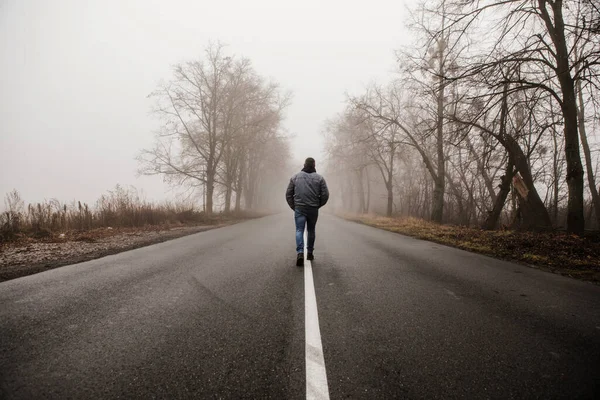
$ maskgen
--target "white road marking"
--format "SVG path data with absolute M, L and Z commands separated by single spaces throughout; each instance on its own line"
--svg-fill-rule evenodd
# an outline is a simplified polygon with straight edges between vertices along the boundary
M 306 260 L 307 250 L 307 235 L 305 230 L 304 237 L 304 253 L 305 257 L 304 268 L 305 294 L 305 347 L 306 369 L 306 399 L 316 400 L 329 399 L 329 391 L 319 325 L 317 304 L 313 278 L 311 261 Z

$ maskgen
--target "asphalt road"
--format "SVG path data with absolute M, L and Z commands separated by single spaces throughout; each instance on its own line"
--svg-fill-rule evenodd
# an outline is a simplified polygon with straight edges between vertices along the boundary
M 201 398 L 306 399 L 305 359 L 304 272 L 295 266 L 293 222 L 290 212 L 201 233 L 92 261 L 0 283 L 0 399 L 77 398 Z M 312 267 L 329 393 L 332 399 L 455 398 L 600 398 L 600 287 L 594 285 L 322 215 L 317 227 L 316 259 Z

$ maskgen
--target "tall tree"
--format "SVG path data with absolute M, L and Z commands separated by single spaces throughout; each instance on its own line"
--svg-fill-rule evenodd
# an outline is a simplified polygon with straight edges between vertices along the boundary
M 511 91 L 534 90 L 543 90 L 549 93 L 560 107 L 564 131 L 564 147 L 567 170 L 566 176 L 568 189 L 567 228 L 569 232 L 582 234 L 584 229 L 584 199 L 583 170 L 579 149 L 579 137 L 576 92 L 576 85 L 588 72 L 596 70 L 600 62 L 600 48 L 591 46 L 583 53 L 575 54 L 574 49 L 582 36 L 582 32 L 590 32 L 589 23 L 572 11 L 578 2 L 574 0 L 485 0 L 476 2 L 454 2 L 462 8 L 455 18 L 462 23 L 467 19 L 470 24 L 475 21 L 494 16 L 497 21 L 501 17 L 501 22 L 491 29 L 498 39 L 490 45 L 489 50 L 476 58 L 474 64 L 468 69 L 467 74 L 480 74 L 488 85 L 500 89 L 506 84 L 510 84 Z M 596 73 L 592 78 L 597 82 L 598 77 Z
M 253 136 L 254 130 L 278 130 L 281 108 L 275 107 L 263 97 L 278 98 L 276 85 L 265 85 L 253 69 L 249 60 L 225 55 L 224 45 L 209 45 L 202 59 L 183 63 L 175 66 L 172 80 L 162 84 L 151 95 L 156 101 L 155 112 L 163 123 L 157 134 L 155 146 L 151 149 L 142 151 L 139 158 L 142 165 L 140 170 L 142 174 L 161 175 L 171 184 L 185 186 L 194 190 L 201 188 L 205 199 L 205 210 L 210 215 L 213 211 L 216 184 L 225 186 L 226 207 L 230 209 L 233 183 L 243 171 L 242 160 L 246 157 L 248 142 L 259 140 Z M 261 107 L 267 109 L 256 112 Z M 265 126 L 265 119 L 270 122 Z

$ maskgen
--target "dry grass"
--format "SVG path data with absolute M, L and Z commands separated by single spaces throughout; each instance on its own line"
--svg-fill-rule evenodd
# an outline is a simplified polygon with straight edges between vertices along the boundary
M 452 225 L 440 225 L 414 218 L 389 218 L 372 215 L 352 215 L 344 214 L 343 218 L 375 227 L 458 248 L 499 258 L 520 262 L 532 266 L 580 279 L 600 283 L 600 234 L 589 235 L 584 238 L 563 233 L 544 233 L 520 232 L 505 230 L 491 231 Z
M 134 188 L 126 189 L 118 186 L 113 190 L 100 197 L 94 206 L 79 202 L 63 203 L 54 199 L 26 206 L 17 191 L 10 192 L 5 198 L 5 210 L 0 215 L 0 243 L 24 240 L 34 238 L 38 240 L 53 240 L 62 235 L 75 236 L 84 242 L 86 235 L 82 232 L 92 232 L 91 236 L 111 234 L 101 228 L 118 229 L 156 227 L 166 228 L 185 225 L 214 225 L 233 219 L 251 217 L 246 213 L 238 216 L 217 214 L 208 216 L 190 203 L 175 203 L 169 202 L 154 204 L 143 200 Z

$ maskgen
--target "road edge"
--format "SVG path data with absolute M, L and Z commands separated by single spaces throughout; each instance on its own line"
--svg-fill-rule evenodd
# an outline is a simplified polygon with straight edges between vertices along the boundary
M 357 219 L 349 218 L 336 214 L 329 214 L 345 221 L 370 227 L 376 229 L 432 243 L 451 248 L 489 257 L 498 260 L 511 262 L 517 264 L 541 271 L 547 272 L 566 277 L 579 281 L 585 282 L 596 286 L 600 286 L 600 280 L 587 279 L 585 275 L 573 275 L 567 270 L 563 270 L 543 265 L 538 265 L 529 263 L 517 258 L 503 257 L 485 252 L 481 252 L 468 248 L 463 248 L 459 246 L 444 242 L 431 239 L 424 238 L 404 232 L 400 232 L 382 227 L 370 224 L 364 221 Z
M 262 216 L 229 221 L 213 225 L 200 225 L 193 229 L 182 231 L 175 231 L 166 232 L 165 235 L 146 239 L 141 241 L 124 247 L 116 248 L 115 247 L 93 253 L 54 260 L 50 260 L 32 264 L 14 267 L 6 271 L 0 270 L 0 283 L 19 278 L 66 266 L 90 261 L 136 249 L 146 247 L 191 235 L 216 229 L 237 224 L 262 217 Z

